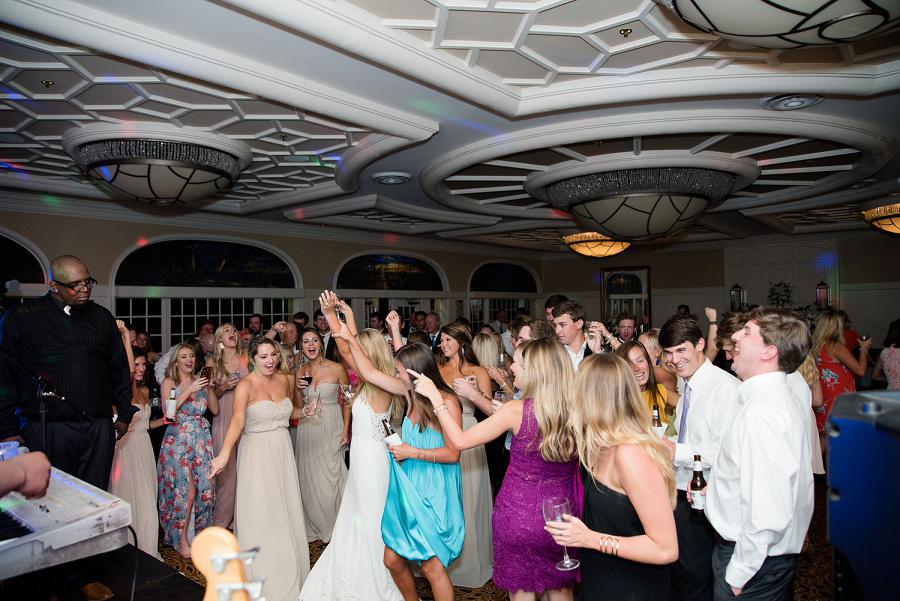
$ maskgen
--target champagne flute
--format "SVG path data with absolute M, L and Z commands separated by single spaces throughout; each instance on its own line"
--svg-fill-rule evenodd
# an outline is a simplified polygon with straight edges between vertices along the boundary
M 564 497 L 552 497 L 542 501 L 542 510 L 545 523 L 552 522 L 568 522 L 572 513 L 569 499 Z M 576 559 L 571 559 L 568 555 L 567 549 L 564 545 L 564 559 L 556 564 L 556 568 L 561 571 L 567 571 L 579 567 L 580 561 Z

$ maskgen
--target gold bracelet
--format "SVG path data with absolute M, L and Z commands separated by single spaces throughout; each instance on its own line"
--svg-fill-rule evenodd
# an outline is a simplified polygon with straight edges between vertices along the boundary
M 440 412 L 448 408 L 447 404 L 445 403 L 434 409 L 434 414 L 436 415 Z

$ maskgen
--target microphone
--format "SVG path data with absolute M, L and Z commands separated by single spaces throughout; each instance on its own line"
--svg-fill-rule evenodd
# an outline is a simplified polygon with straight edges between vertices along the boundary
M 42 392 L 40 394 L 44 397 L 55 397 L 61 400 L 65 401 L 66 397 L 52 390 L 48 390 L 44 391 L 40 391 Z

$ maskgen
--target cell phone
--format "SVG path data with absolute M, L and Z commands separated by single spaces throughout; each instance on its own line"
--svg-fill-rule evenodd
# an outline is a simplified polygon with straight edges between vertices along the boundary
M 206 366 L 201 369 L 200 374 L 199 374 L 201 379 L 204 378 L 209 379 L 212 377 L 213 373 L 213 367 L 207 366 Z

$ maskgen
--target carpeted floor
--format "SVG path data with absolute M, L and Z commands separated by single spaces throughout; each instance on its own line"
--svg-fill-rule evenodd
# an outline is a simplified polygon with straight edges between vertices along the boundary
M 833 599 L 833 583 L 832 550 L 826 539 L 826 487 L 824 477 L 816 479 L 816 504 L 809 535 L 811 543 L 810 552 L 800 557 L 797 570 L 795 594 L 795 601 L 828 601 Z M 166 564 L 204 586 L 206 581 L 190 560 L 186 560 L 172 548 L 161 544 L 159 550 Z M 459 601 L 496 601 L 508 599 L 506 592 L 495 587 L 492 582 L 488 582 L 483 588 L 475 589 L 456 587 L 455 599 Z M 433 600 L 427 581 L 423 578 L 417 578 L 417 587 L 419 597 L 424 601 Z M 311 566 L 318 559 L 326 545 L 318 541 L 310 544 L 310 554 Z

